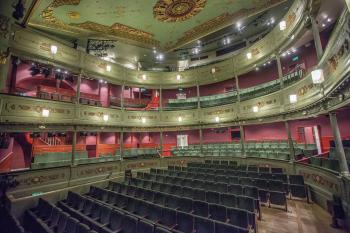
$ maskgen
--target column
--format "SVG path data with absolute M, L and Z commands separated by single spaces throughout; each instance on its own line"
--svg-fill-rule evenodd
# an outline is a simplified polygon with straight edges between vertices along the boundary
M 16 86 L 17 70 L 17 61 L 20 59 L 16 57 L 14 57 L 12 61 L 11 79 L 10 82 L 9 93 L 14 93 L 16 90 Z
M 76 99 L 76 103 L 79 104 L 80 102 L 80 91 L 81 81 L 82 75 L 81 72 L 78 76 L 77 80 L 77 84 Z
M 330 119 L 330 121 L 332 129 L 334 139 L 336 148 L 336 152 L 340 165 L 340 170 L 341 174 L 345 175 L 349 175 L 349 170 L 344 150 L 340 133 L 335 112 L 331 112 L 329 113 Z
M 123 133 L 123 129 L 121 129 L 120 136 L 120 153 L 121 159 L 123 159 L 124 149 L 124 144 L 123 140 L 124 142 Z
M 312 28 L 313 37 L 315 45 L 318 61 L 320 61 L 321 58 L 323 54 L 323 50 L 319 33 L 318 24 L 316 20 L 315 20 L 313 16 L 310 16 Z
M 200 151 L 202 155 L 203 152 L 203 131 L 201 126 L 199 129 L 199 133 L 200 147 Z
M 245 154 L 245 138 L 244 129 L 243 125 L 240 125 L 240 142 L 243 156 L 247 156 Z
M 125 86 L 123 83 L 121 91 L 121 98 L 120 96 L 121 102 L 121 109 L 124 109 L 124 92 Z
M 160 149 L 160 156 L 163 156 L 163 132 L 161 128 L 160 133 L 160 147 L 159 145 Z
M 76 127 L 74 127 L 73 135 L 72 140 L 72 154 L 71 161 L 71 165 L 74 165 L 75 164 L 76 150 L 77 134 Z
M 200 90 L 198 82 L 196 87 L 197 89 L 197 108 L 200 108 Z
M 100 147 L 99 149 L 100 145 L 99 147 L 100 143 L 100 132 L 97 132 L 96 137 L 96 157 L 97 157 L 101 156 L 99 155 L 99 151 Z
M 16 23 L 20 24 L 20 20 L 16 22 L 14 21 L 16 21 L 12 16 L 13 9 L 12 7 L 13 1 L 0 1 L 0 9 L 2 9 L 2 10 L 1 14 L 3 18 L 3 24 L 1 30 L 3 32 L 1 37 L 0 38 L 0 92 L 7 92 L 7 79 L 9 70 L 10 62 L 9 40 L 12 30 L 11 25 L 13 25 Z M 7 11 L 3 10 L 3 9 L 12 9 Z
M 237 91 L 237 99 L 239 103 L 240 101 L 240 95 L 239 80 L 237 74 L 235 74 L 235 84 Z
M 288 121 L 285 121 L 285 126 L 288 138 L 289 151 L 290 157 L 289 155 L 290 162 L 294 162 L 295 160 L 295 153 L 293 141 L 290 128 L 289 123 Z
M 163 105 L 162 102 L 163 104 L 162 93 L 162 89 L 160 86 L 159 93 L 159 102 L 160 100 L 159 107 L 160 111 L 164 110 L 163 109 Z
M 276 56 L 276 60 L 278 71 L 278 75 L 280 82 L 280 88 L 282 89 L 284 87 L 283 74 L 281 62 L 280 57 L 280 56 L 277 52 Z

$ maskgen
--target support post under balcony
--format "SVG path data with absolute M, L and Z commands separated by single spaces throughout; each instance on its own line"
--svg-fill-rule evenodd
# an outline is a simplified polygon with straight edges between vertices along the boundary
M 199 109 L 201 107 L 200 102 L 200 90 L 198 82 L 196 86 L 197 90 L 197 108 Z
M 245 158 L 246 157 L 245 148 L 245 139 L 244 126 L 242 125 L 240 125 L 240 141 L 242 154 Z
M 345 175 L 349 175 L 349 169 L 344 150 L 341 137 L 337 120 L 336 113 L 334 112 L 330 112 L 329 114 L 331 126 L 335 143 L 336 149 L 336 155 L 338 159 L 340 167 L 340 170 L 341 174 Z
M 278 72 L 278 76 L 280 81 L 280 89 L 283 89 L 284 87 L 283 73 L 281 61 L 280 56 L 279 54 L 276 54 L 276 60 Z
M 313 37 L 315 45 L 318 62 L 322 58 L 323 52 L 322 44 L 321 41 L 319 31 L 318 24 L 316 20 L 313 16 L 310 16 L 312 28 Z
M 240 102 L 240 90 L 239 83 L 239 79 L 236 73 L 235 75 L 235 84 L 237 92 L 237 101 Z
M 124 94 L 125 86 L 123 83 L 122 87 L 120 99 L 121 101 L 121 109 L 124 109 Z
M 159 149 L 160 151 L 159 152 L 161 157 L 163 154 L 163 132 L 164 131 L 160 130 L 160 142 Z
M 293 141 L 291 132 L 289 122 L 287 121 L 285 121 L 285 126 L 287 134 L 288 140 L 289 154 L 289 158 L 290 162 L 294 162 L 295 160 L 295 153 Z
M 124 137 L 123 130 L 124 129 L 121 129 L 120 134 L 120 138 L 119 142 L 120 146 L 120 153 L 121 159 L 123 159 L 124 151 L 124 140 L 123 135 Z
M 72 150 L 71 165 L 75 165 L 76 151 L 77 135 L 76 127 L 74 127 L 74 129 L 72 139 Z
M 80 93 L 81 83 L 82 73 L 80 73 L 77 78 L 77 83 L 76 98 L 76 104 L 79 104 L 80 102 Z
M 162 87 L 160 87 L 159 92 L 159 110 L 162 111 L 163 109 L 163 102 L 162 91 Z
M 203 150 L 203 131 L 201 126 L 199 129 L 199 134 L 200 148 L 200 152 L 202 156 Z

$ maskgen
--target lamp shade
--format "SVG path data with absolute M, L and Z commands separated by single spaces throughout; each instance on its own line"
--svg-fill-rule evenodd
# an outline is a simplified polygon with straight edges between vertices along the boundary
M 318 69 L 311 72 L 311 74 L 312 80 L 314 84 L 320 84 L 324 82 L 324 74 L 322 69 Z
M 285 22 L 284 20 L 280 22 L 279 25 L 281 31 L 285 30 L 287 26 L 286 25 L 286 20 Z
M 289 94 L 289 99 L 291 104 L 298 102 L 297 101 L 297 95 L 295 94 L 291 94 L 290 96 Z

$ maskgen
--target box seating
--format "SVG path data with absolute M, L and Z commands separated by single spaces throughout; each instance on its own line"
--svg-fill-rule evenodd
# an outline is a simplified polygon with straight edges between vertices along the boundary
M 38 155 L 35 156 L 31 165 L 31 168 L 35 169 L 42 168 L 56 167 L 63 166 L 67 166 L 71 165 L 72 161 L 71 160 L 72 156 L 71 152 L 52 152 L 48 153 L 45 153 Z M 119 155 L 105 154 L 107 155 L 101 155 L 98 157 L 89 158 L 88 155 L 87 151 L 77 151 L 76 150 L 74 163 L 77 164 L 94 163 L 112 161 L 117 161 L 121 159 Z
M 310 164 L 316 166 L 324 168 L 330 170 L 338 172 L 340 172 L 340 167 L 338 158 L 336 154 L 336 149 L 335 147 L 331 147 L 329 152 L 329 156 L 328 158 L 322 157 L 310 157 Z M 344 147 L 344 149 L 345 155 L 349 166 L 350 168 L 350 147 Z
M 280 81 L 281 80 L 277 79 L 257 86 L 243 89 L 240 90 L 240 99 L 245 100 L 259 97 L 280 90 Z M 229 104 L 236 102 L 238 98 L 238 94 L 237 91 L 232 91 L 226 93 L 208 96 L 200 96 L 200 107 L 206 107 Z M 198 96 L 185 99 L 169 99 L 167 108 L 171 109 L 174 108 L 193 108 L 197 107 Z M 283 77 L 285 85 L 290 85 L 300 79 L 303 75 L 303 70 L 301 69 L 288 74 Z
M 144 157 L 153 157 L 157 155 L 158 154 L 156 149 L 154 148 L 138 148 L 136 149 L 128 149 L 124 150 L 123 159 L 130 159 Z

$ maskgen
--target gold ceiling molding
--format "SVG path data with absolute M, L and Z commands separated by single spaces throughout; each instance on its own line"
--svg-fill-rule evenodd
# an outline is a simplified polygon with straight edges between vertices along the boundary
M 169 50 L 174 49 L 192 41 L 196 40 L 198 38 L 209 34 L 233 23 L 235 20 L 242 19 L 255 14 L 267 8 L 269 8 L 284 1 L 285 0 L 270 0 L 263 4 L 258 7 L 253 7 L 248 9 L 244 8 L 237 11 L 231 14 L 231 13 L 226 12 L 216 17 L 197 26 L 191 29 L 184 32 L 183 36 L 179 38 L 175 44 L 167 44 L 165 49 Z
M 153 12 L 154 18 L 155 18 L 160 21 L 167 22 L 175 22 L 184 21 L 196 15 L 204 8 L 206 4 L 206 0 L 159 0 L 153 8 Z
M 54 13 L 54 9 L 66 5 L 79 5 L 82 0 L 54 0 L 50 5 L 41 12 L 41 16 L 45 25 L 61 29 L 72 32 L 76 32 L 82 29 L 91 31 L 110 35 L 125 39 L 133 40 L 142 43 L 154 46 L 159 46 L 160 42 L 154 39 L 154 35 L 150 33 L 118 23 L 108 26 L 93 22 L 89 21 L 83 23 L 73 24 L 75 23 L 68 24 L 57 18 Z M 72 19 L 80 19 L 80 13 L 71 11 L 66 14 Z
M 119 37 L 132 40 L 143 43 L 148 44 L 155 46 L 159 46 L 159 41 L 153 39 L 154 35 L 150 33 L 118 23 L 114 23 L 113 25 L 109 26 L 104 25 L 89 21 L 86 22 L 77 24 L 70 24 L 70 26 L 95 32 L 107 34 L 113 36 Z
M 54 13 L 54 9 L 61 6 L 66 5 L 79 5 L 81 0 L 54 0 L 51 4 L 42 11 L 40 15 L 42 17 L 44 24 L 48 25 L 49 26 L 57 27 L 57 28 L 65 30 L 70 30 L 70 27 L 65 23 L 57 18 L 56 17 Z

